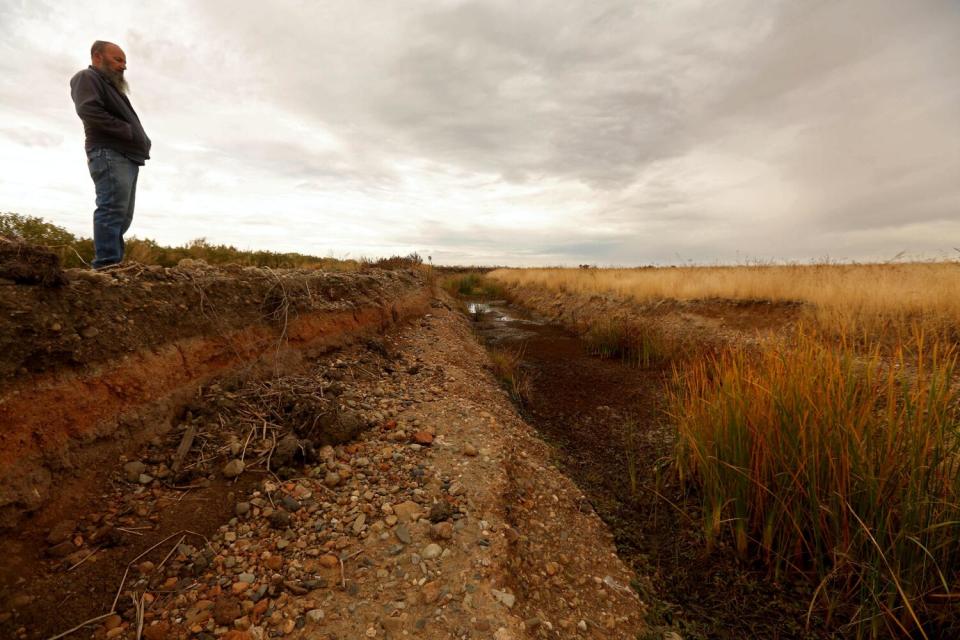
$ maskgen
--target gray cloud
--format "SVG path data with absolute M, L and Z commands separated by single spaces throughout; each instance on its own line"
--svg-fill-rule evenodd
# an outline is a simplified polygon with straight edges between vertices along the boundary
M 252 227 L 263 227 L 258 211 L 279 206 L 276 233 L 250 238 L 305 250 L 330 238 L 314 229 L 341 229 L 345 250 L 399 252 L 422 245 L 452 259 L 617 263 L 728 259 L 744 255 L 787 258 L 888 256 L 900 250 L 941 252 L 960 225 L 960 7 L 948 0 L 903 3 L 892 0 L 675 2 L 505 0 L 411 1 L 237 3 L 229 0 L 124 8 L 117 16 L 92 3 L 87 9 L 0 0 L 0 19 L 22 37 L 0 43 L 0 159 L 17 157 L 13 146 L 60 153 L 60 139 L 77 144 L 78 123 L 66 99 L 65 81 L 85 60 L 92 33 L 75 27 L 81 14 L 102 34 L 112 33 L 127 50 L 134 100 L 156 144 L 155 159 L 144 172 L 145 203 L 171 220 L 189 210 L 234 211 Z M 217 231 L 240 245 L 244 224 Z M 20 191 L 0 187 L 0 197 L 23 198 Z M 29 77 L 17 60 L 34 60 Z M 47 46 L 58 34 L 70 47 Z M 195 219 L 168 230 L 198 227 Z
M 0 136 L 3 136 L 21 145 L 33 147 L 56 147 L 63 143 L 63 136 L 58 134 L 35 129 L 28 127 L 22 127 L 20 128 L 0 128 Z

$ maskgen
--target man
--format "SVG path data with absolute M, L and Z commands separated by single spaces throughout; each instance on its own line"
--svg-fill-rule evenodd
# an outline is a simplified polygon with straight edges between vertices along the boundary
M 128 86 L 124 76 L 126 61 L 124 52 L 116 44 L 97 40 L 91 48 L 91 65 L 73 76 L 70 82 L 72 98 L 78 115 L 83 122 L 88 166 L 96 190 L 96 208 L 94 214 L 94 242 L 95 256 L 92 267 L 100 269 L 121 263 L 124 255 L 124 234 L 130 226 L 134 211 L 136 185 L 140 166 L 148 159 L 151 144 L 127 96 Z

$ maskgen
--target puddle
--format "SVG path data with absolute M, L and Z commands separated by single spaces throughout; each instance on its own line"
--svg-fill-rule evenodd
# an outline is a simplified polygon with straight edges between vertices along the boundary
M 523 341 L 539 334 L 533 327 L 545 325 L 544 321 L 533 317 L 528 312 L 510 307 L 506 301 L 501 300 L 469 302 L 467 306 L 468 313 L 474 323 L 474 328 L 486 342 L 493 344 L 508 342 Z

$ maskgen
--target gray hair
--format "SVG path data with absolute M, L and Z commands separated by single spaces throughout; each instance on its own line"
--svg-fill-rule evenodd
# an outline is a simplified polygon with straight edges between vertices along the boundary
M 98 53 L 102 53 L 107 46 L 118 46 L 113 43 L 108 41 L 97 40 L 93 44 L 90 51 L 91 55 L 91 58 Z

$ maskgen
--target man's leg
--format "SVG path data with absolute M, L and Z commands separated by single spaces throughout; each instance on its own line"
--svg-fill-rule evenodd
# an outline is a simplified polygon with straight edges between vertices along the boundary
M 95 255 L 93 267 L 100 268 L 122 262 L 124 249 L 123 234 L 129 227 L 132 220 L 132 207 L 134 203 L 134 193 L 139 167 L 121 154 L 109 149 L 97 149 L 88 153 L 88 163 L 91 176 L 95 185 L 97 207 L 94 213 L 94 243 Z

